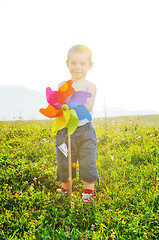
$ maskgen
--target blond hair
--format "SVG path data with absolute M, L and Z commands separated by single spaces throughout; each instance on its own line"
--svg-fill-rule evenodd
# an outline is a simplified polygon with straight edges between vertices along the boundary
M 75 45 L 69 49 L 68 54 L 67 60 L 69 63 L 71 53 L 77 52 L 82 53 L 87 53 L 89 61 L 90 63 L 92 59 L 92 51 L 87 47 L 84 45 L 78 44 L 76 45 Z

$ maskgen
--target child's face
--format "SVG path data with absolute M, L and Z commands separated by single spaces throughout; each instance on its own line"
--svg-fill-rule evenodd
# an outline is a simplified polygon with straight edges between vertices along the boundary
M 66 62 L 70 72 L 74 81 L 77 81 L 81 79 L 84 79 L 86 75 L 88 70 L 92 68 L 93 63 L 89 61 L 88 55 L 85 53 L 84 53 L 75 52 L 70 55 L 70 59 L 69 62 L 67 60 Z

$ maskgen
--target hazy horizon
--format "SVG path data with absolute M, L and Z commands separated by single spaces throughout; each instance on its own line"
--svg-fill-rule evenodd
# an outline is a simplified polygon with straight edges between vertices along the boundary
M 40 107 L 41 108 L 45 108 L 49 105 L 46 99 L 46 95 L 38 91 L 28 88 L 22 86 L 14 85 L 3 85 L 5 86 L 0 86 L 0 121 L 17 120 L 21 119 L 22 120 L 36 120 L 49 119 L 39 112 Z M 154 115 L 158 114 L 159 116 L 159 112 L 155 112 L 149 109 L 143 110 L 142 109 L 137 111 L 130 111 L 129 109 L 117 108 L 104 108 L 106 107 L 101 105 L 99 106 L 95 105 L 93 108 L 93 118 L 97 118 L 112 117 L 119 116 L 150 115 Z

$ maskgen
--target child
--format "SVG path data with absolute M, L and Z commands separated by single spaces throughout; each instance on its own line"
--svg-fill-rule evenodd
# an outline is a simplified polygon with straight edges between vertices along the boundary
M 83 120 L 79 120 L 79 124 L 75 131 L 71 136 L 71 158 L 72 163 L 76 163 L 78 158 L 79 166 L 79 178 L 84 181 L 84 191 L 82 199 L 85 202 L 94 201 L 94 190 L 95 180 L 98 180 L 99 185 L 99 179 L 98 172 L 96 167 L 97 147 L 97 140 L 95 131 L 91 123 L 86 119 Z M 68 54 L 68 58 L 66 62 L 68 68 L 71 74 L 73 83 L 72 85 L 75 91 L 88 91 L 93 95 L 87 99 L 85 106 L 92 116 L 92 109 L 94 104 L 96 93 L 96 86 L 85 78 L 88 70 L 91 69 L 93 64 L 92 59 L 92 54 L 91 50 L 87 47 L 83 45 L 75 45 L 69 50 Z M 61 192 L 67 194 L 69 188 L 68 171 L 68 161 L 64 154 L 59 150 L 58 146 L 65 142 L 67 145 L 67 128 L 62 128 L 64 129 L 58 131 L 56 135 L 56 147 L 57 169 L 57 179 L 61 181 L 62 185 Z M 76 168 L 72 168 L 72 182 L 76 175 Z M 60 83 L 58 87 L 59 88 L 66 81 Z

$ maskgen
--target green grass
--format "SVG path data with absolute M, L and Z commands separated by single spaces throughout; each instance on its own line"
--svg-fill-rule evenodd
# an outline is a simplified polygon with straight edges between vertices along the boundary
M 94 119 L 93 124 L 97 134 L 98 144 L 98 153 L 97 166 L 100 179 L 100 185 L 96 181 L 95 190 L 95 202 L 83 205 L 81 199 L 81 195 L 83 191 L 83 183 L 78 177 L 78 164 L 77 167 L 77 177 L 74 181 L 73 186 L 73 196 L 70 203 L 69 199 L 60 199 L 56 191 L 56 189 L 61 187 L 61 183 L 56 180 L 55 133 L 51 131 L 53 124 L 52 120 L 44 121 L 24 121 L 0 122 L 0 167 L 1 171 L 0 178 L 0 239 L 39 239 L 63 239 L 121 239 L 125 240 L 130 239 L 158 239 L 159 235 L 159 122 L 159 115 L 151 116 L 145 116 L 123 117 L 103 119 Z

